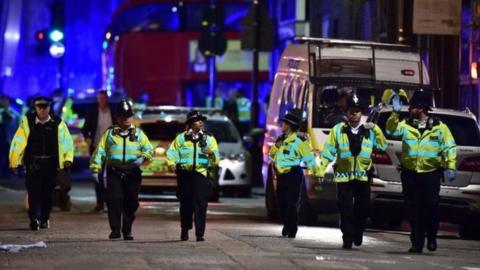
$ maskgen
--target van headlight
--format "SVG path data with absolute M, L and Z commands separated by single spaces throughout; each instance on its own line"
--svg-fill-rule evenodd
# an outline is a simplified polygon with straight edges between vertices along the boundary
M 245 153 L 240 153 L 238 154 L 232 154 L 227 157 L 231 160 L 241 161 L 245 161 L 247 157 Z

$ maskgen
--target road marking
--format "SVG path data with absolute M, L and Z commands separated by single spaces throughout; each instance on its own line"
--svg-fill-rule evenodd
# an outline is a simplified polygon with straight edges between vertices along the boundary
M 316 260 L 319 261 L 334 261 L 343 262 L 362 263 L 373 263 L 384 264 L 388 264 L 392 265 L 398 263 L 392 260 L 370 259 L 352 258 L 345 258 L 333 256 L 316 256 Z
M 462 267 L 462 269 L 469 270 L 480 270 L 480 268 L 476 267 Z

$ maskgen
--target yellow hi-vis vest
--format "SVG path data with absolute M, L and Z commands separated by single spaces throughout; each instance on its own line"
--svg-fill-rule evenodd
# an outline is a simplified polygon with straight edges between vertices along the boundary
M 251 115 L 251 102 L 245 97 L 241 97 L 236 99 L 236 102 L 238 114 L 238 121 L 241 122 L 246 122 L 250 121 Z
M 90 160 L 90 169 L 94 172 L 100 172 L 104 162 L 108 165 L 120 167 L 127 167 L 140 157 L 144 157 L 145 161 L 149 162 L 152 160 L 153 148 L 148 138 L 142 130 L 132 125 L 129 129 L 132 135 L 122 136 L 120 133 L 120 128 L 115 125 L 106 130 L 103 134 Z
M 426 129 L 422 135 L 419 130 L 412 126 L 405 120 L 399 121 L 399 114 L 393 111 L 386 124 L 386 134 L 389 135 L 402 138 L 402 146 L 401 165 L 406 169 L 417 172 L 431 172 L 441 167 L 456 170 L 456 143 L 448 127 L 442 122 L 431 117 L 428 121 L 432 121 L 431 127 Z
M 362 140 L 361 149 L 358 156 L 353 156 L 350 150 L 350 146 L 348 136 L 345 130 L 348 126 L 344 121 L 334 126 L 331 130 L 321 152 L 322 155 L 318 177 L 324 177 L 328 164 L 336 160 L 334 174 L 334 182 L 347 182 L 353 180 L 368 181 L 368 172 L 372 166 L 372 161 L 371 156 L 374 148 L 385 152 L 387 145 L 386 139 L 380 128 L 376 124 L 371 130 L 366 130 L 366 134 Z
M 213 108 L 222 110 L 224 106 L 224 101 L 222 97 L 215 97 L 214 100 Z M 205 103 L 205 107 L 210 108 L 212 107 L 211 100 L 212 100 L 210 96 L 207 96 L 206 99 Z
M 220 155 L 216 139 L 211 135 L 205 133 L 203 134 L 206 145 L 213 153 L 214 155 L 208 156 L 201 151 L 201 142 L 199 141 L 195 143 L 188 139 L 189 136 L 186 131 L 178 134 L 167 150 L 167 163 L 169 166 L 174 165 L 179 165 L 184 170 L 194 170 L 206 176 L 207 176 L 208 169 L 218 166 L 220 161 Z M 195 162 L 195 169 L 193 167 Z
M 309 143 L 306 138 L 298 135 L 297 132 L 293 132 L 283 139 L 282 143 L 279 148 L 275 144 L 270 148 L 269 155 L 270 159 L 274 164 L 276 169 L 279 174 L 284 174 L 290 172 L 292 167 L 300 166 L 303 162 L 308 169 L 314 172 L 318 171 L 318 164 L 313 154 L 312 149 Z
M 30 132 L 30 128 L 28 118 L 27 116 L 23 116 L 19 126 L 15 134 L 10 146 L 9 159 L 9 168 L 16 168 L 24 163 L 23 160 Z M 74 151 L 74 147 L 72 138 L 69 132 L 68 128 L 63 120 L 59 124 L 57 129 L 58 139 L 58 152 L 59 168 L 63 169 L 64 165 L 64 161 L 73 162 Z

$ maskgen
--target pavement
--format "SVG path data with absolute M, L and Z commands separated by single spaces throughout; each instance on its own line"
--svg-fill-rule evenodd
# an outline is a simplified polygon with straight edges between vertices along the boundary
M 281 226 L 265 219 L 264 198 L 256 194 L 251 198 L 221 198 L 221 202 L 209 204 L 206 237 L 206 242 L 194 242 L 194 232 L 190 232 L 190 241 L 179 241 L 180 232 L 177 202 L 168 198 L 142 202 L 133 229 L 134 241 L 108 241 L 109 226 L 106 212 L 98 214 L 90 212 L 94 205 L 93 190 L 90 183 L 75 183 L 72 193 L 73 209 L 69 212 L 62 212 L 55 208 L 52 214 L 50 229 L 33 232 L 28 229 L 28 218 L 23 206 L 24 190 L 0 187 L 0 244 L 30 244 L 40 241 L 46 242 L 47 248 L 29 249 L 19 253 L 0 252 L 0 269 L 80 269 L 251 269 L 416 269 L 460 269 L 471 270 L 480 269 L 480 241 L 463 241 L 452 231 L 440 231 L 438 252 L 426 252 L 421 255 L 413 255 L 406 252 L 409 247 L 408 231 L 383 231 L 370 229 L 366 232 L 363 246 L 344 251 L 341 247 L 341 233 L 337 227 L 301 226 L 296 239 L 280 237 Z

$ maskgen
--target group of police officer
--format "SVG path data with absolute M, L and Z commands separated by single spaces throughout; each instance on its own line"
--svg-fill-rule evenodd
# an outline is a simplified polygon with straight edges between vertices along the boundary
M 274 166 L 278 181 L 277 196 L 279 208 L 283 223 L 282 236 L 295 238 L 298 230 L 297 212 L 301 189 L 304 180 L 302 163 L 323 182 L 328 164 L 335 161 L 334 180 L 337 184 L 337 195 L 340 212 L 340 227 L 343 234 L 343 248 L 348 249 L 362 244 L 370 197 L 370 182 L 373 168 L 372 155 L 375 148 L 383 152 L 387 147 L 386 138 L 378 126 L 372 122 L 361 123 L 362 109 L 358 95 L 354 94 L 348 99 L 347 121 L 336 124 L 330 132 L 318 160 L 306 137 L 298 133 L 303 117 L 301 109 L 293 109 L 282 118 L 282 134 L 271 148 L 269 154 Z M 450 182 L 455 179 L 456 145 L 448 127 L 438 119 L 430 115 L 430 103 L 428 95 L 422 91 L 416 91 L 411 99 L 409 109 L 410 117 L 400 121 L 399 114 L 402 104 L 399 96 L 394 94 L 391 100 L 393 111 L 386 125 L 387 135 L 401 137 L 403 142 L 401 161 L 401 179 L 411 227 L 411 253 L 422 253 L 426 236 L 428 250 L 433 251 L 437 249 L 438 211 L 440 180 L 445 168 Z M 104 132 L 90 160 L 90 168 L 94 173 L 94 178 L 99 179 L 98 173 L 106 166 L 108 218 L 111 230 L 109 239 L 116 239 L 133 240 L 132 227 L 139 204 L 138 199 L 141 180 L 141 166 L 152 160 L 153 148 L 144 132 L 132 124 L 133 112 L 132 105 L 123 99 L 116 107 L 114 124 Z M 73 161 L 73 142 L 65 123 L 60 119 L 49 114 L 51 99 L 39 96 L 34 102 L 35 110 L 23 118 L 12 142 L 10 150 L 10 167 L 15 170 L 24 163 L 26 171 L 26 185 L 29 196 L 30 229 L 48 228 L 51 205 L 51 194 L 55 185 L 56 171 L 70 168 Z M 197 111 L 191 111 L 187 116 L 185 131 L 177 135 L 167 151 L 167 163 L 170 170 L 176 172 L 178 181 L 177 196 L 180 201 L 181 240 L 186 241 L 189 237 L 188 233 L 194 220 L 196 241 L 204 241 L 206 214 L 208 198 L 212 191 L 212 175 L 219 163 L 220 157 L 217 143 L 214 137 L 204 130 L 203 123 L 207 118 Z
M 297 232 L 297 210 L 303 177 L 301 167 L 302 163 L 318 177 L 322 183 L 328 164 L 335 161 L 334 172 L 334 180 L 337 184 L 337 196 L 340 213 L 340 226 L 343 236 L 343 249 L 351 249 L 353 244 L 360 246 L 363 240 L 363 234 L 368 214 L 370 195 L 370 184 L 373 171 L 372 156 L 374 149 L 385 151 L 387 147 L 386 139 L 380 128 L 373 122 L 361 122 L 362 108 L 359 97 L 355 93 L 348 98 L 347 121 L 336 124 L 331 130 L 321 152 L 320 162 L 316 162 L 306 138 L 297 133 L 302 120 L 302 110 L 294 109 L 282 118 L 282 134 L 270 150 L 270 157 L 274 164 L 278 182 L 277 195 L 280 211 L 284 226 L 281 235 L 294 238 Z M 438 214 L 440 180 L 446 168 L 449 182 L 455 180 L 456 156 L 456 144 L 448 127 L 438 119 L 430 114 L 430 99 L 426 92 L 419 90 L 413 94 L 409 107 L 409 117 L 400 121 L 399 116 L 402 104 L 399 94 L 393 95 L 390 101 L 394 110 L 387 122 L 386 129 L 387 135 L 402 138 L 401 177 L 406 207 L 411 228 L 411 246 L 409 253 L 422 253 L 425 245 L 425 235 L 427 240 L 427 249 L 434 252 L 437 247 L 436 239 L 439 221 Z
M 31 230 L 47 229 L 50 225 L 50 213 L 52 205 L 52 196 L 58 172 L 70 169 L 73 161 L 74 147 L 72 138 L 64 121 L 49 112 L 53 101 L 47 97 L 37 97 L 34 101 L 34 109 L 24 116 L 11 144 L 9 156 L 10 168 L 16 172 L 23 165 L 26 172 L 26 185 L 28 196 L 30 226 Z M 134 113 L 131 103 L 123 99 L 115 108 L 115 123 L 103 133 L 90 160 L 90 168 L 97 183 L 102 178 L 101 174 L 106 173 L 106 198 L 110 230 L 109 239 L 118 239 L 133 240 L 132 227 L 139 204 L 138 196 L 140 191 L 141 177 L 140 165 L 147 164 L 152 160 L 153 148 L 144 132 L 132 124 Z M 207 204 L 207 200 L 212 191 L 211 177 L 220 160 L 217 142 L 213 136 L 204 130 L 203 123 L 206 117 L 193 110 L 187 116 L 186 124 L 188 129 L 177 136 L 167 152 L 167 160 L 170 169 L 178 174 L 178 188 L 177 195 L 180 201 L 181 227 L 181 240 L 188 240 L 188 232 L 192 227 L 192 221 L 194 215 L 197 241 L 204 241 Z

